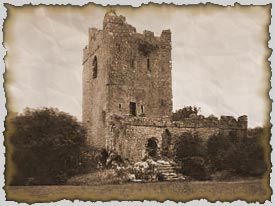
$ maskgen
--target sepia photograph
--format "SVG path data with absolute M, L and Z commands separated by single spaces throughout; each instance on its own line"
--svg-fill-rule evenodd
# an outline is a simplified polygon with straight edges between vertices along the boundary
M 158 201 L 188 202 L 194 200 L 205 199 L 210 202 L 230 202 L 242 200 L 248 203 L 263 203 L 271 199 L 272 190 L 270 186 L 271 158 L 271 126 L 270 115 L 272 102 L 269 94 L 271 87 L 271 68 L 269 59 L 272 51 L 269 47 L 271 16 L 271 4 L 259 5 L 243 5 L 236 3 L 230 6 L 224 6 L 212 3 L 185 5 L 147 3 L 138 7 L 117 5 L 105 6 L 91 2 L 81 6 L 65 4 L 61 5 L 29 4 L 17 6 L 8 3 L 4 5 L 7 13 L 3 27 L 3 45 L 6 51 L 4 81 L 7 115 L 4 122 L 5 170 L 5 186 L 6 200 L 29 204 L 55 202 L 60 200 L 103 201 Z

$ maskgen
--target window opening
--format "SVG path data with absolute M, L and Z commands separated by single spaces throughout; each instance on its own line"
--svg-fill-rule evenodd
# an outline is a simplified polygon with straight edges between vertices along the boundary
M 156 157 L 157 155 L 158 144 L 157 143 L 156 138 L 153 137 L 149 139 L 148 138 L 146 148 L 148 155 L 148 156 L 152 157 Z
M 130 106 L 129 104 L 130 108 L 130 114 L 134 116 L 136 116 L 136 103 L 134 102 L 130 102 Z
M 97 78 L 97 68 L 98 70 L 97 66 L 98 68 L 97 57 L 96 55 L 93 60 L 92 66 L 93 68 L 93 79 Z
M 150 59 L 148 57 L 147 62 L 147 69 L 150 70 Z

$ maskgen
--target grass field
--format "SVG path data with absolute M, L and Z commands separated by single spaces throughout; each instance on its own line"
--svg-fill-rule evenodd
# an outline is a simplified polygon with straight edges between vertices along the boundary
M 245 180 L 243 181 L 221 182 L 208 181 L 204 182 L 195 181 L 175 182 L 140 183 L 133 183 L 118 185 L 83 186 L 15 186 L 6 187 L 7 196 L 7 200 L 11 200 L 19 202 L 28 202 L 26 203 L 42 202 L 57 201 L 63 199 L 68 199 L 73 200 L 77 199 L 95 201 L 128 200 L 157 200 L 161 202 L 166 200 L 181 201 L 185 202 L 194 199 L 198 199 L 205 198 L 212 202 L 215 201 L 230 201 L 239 199 L 251 202 L 259 201 L 262 202 L 270 198 L 271 192 L 269 188 L 264 186 L 263 180 Z

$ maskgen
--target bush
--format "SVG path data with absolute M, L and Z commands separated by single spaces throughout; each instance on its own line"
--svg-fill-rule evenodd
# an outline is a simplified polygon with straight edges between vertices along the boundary
M 178 110 L 172 114 L 172 120 L 175 121 L 180 121 L 186 119 L 184 118 L 188 118 L 192 115 L 198 115 L 198 113 L 200 110 L 200 108 L 195 106 L 191 107 L 193 106 L 187 106 L 183 108 Z
M 262 175 L 266 170 L 266 164 L 264 160 L 264 150 L 258 138 L 238 138 L 233 132 L 228 135 L 222 135 L 220 134 L 210 137 L 207 144 L 208 152 L 208 157 L 212 167 L 213 171 L 219 171 L 224 170 L 233 171 L 237 174 L 246 176 L 253 175 L 253 176 Z
M 183 174 L 191 177 L 197 180 L 205 180 L 209 179 L 209 175 L 208 174 L 207 169 L 204 158 L 200 157 L 190 157 L 182 160 L 182 165 L 180 171 Z
M 174 149 L 175 155 L 176 160 L 180 161 L 185 158 L 190 157 L 198 156 L 202 156 L 201 151 L 203 151 L 203 145 L 202 141 L 199 137 L 188 132 L 184 132 L 178 137 L 175 143 Z
M 87 173 L 95 171 L 99 169 L 102 169 L 106 167 L 106 161 L 108 157 L 108 154 L 106 150 L 101 148 L 96 148 L 90 145 L 85 145 L 85 146 L 81 148 L 79 161 L 80 169 L 78 173 L 79 174 L 83 173 Z
M 207 168 L 205 159 L 205 147 L 202 140 L 196 135 L 192 135 L 192 134 L 188 132 L 183 132 L 177 139 L 175 143 L 174 149 L 175 155 L 176 160 L 180 163 L 181 166 L 179 172 L 180 172 L 197 180 L 204 180 L 208 179 Z
M 60 184 L 65 183 L 67 178 L 80 172 L 81 168 L 80 162 L 82 149 L 85 145 L 85 131 L 81 124 L 77 122 L 75 118 L 63 112 L 50 108 L 45 108 L 41 109 L 26 109 L 24 113 L 13 118 L 10 123 L 12 124 L 13 132 L 9 137 L 13 148 L 12 159 L 16 169 L 16 173 L 13 178 L 11 184 L 14 185 L 39 184 Z
M 163 132 L 162 137 L 161 151 L 161 155 L 164 156 L 169 157 L 171 156 L 170 147 L 172 139 L 172 136 L 168 129 L 167 129 Z

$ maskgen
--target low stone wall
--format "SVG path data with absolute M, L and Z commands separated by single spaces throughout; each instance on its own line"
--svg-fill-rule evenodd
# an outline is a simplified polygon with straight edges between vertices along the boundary
M 213 135 L 220 133 L 225 134 L 234 131 L 236 135 L 241 138 L 247 136 L 247 122 L 245 117 L 241 117 L 237 120 L 232 117 L 221 117 L 220 119 L 208 118 L 203 119 L 195 118 L 189 118 L 181 122 L 170 122 L 166 119 L 152 119 L 132 117 L 128 117 L 112 116 L 110 123 L 110 129 L 109 140 L 107 144 L 109 149 L 115 151 L 122 156 L 122 158 L 135 162 L 140 161 L 146 156 L 146 146 L 148 143 L 148 139 L 153 138 L 156 140 L 158 147 L 158 152 L 161 153 L 161 149 L 163 134 L 168 131 L 171 135 L 172 140 L 172 144 L 174 144 L 177 137 L 179 137 L 183 132 L 188 132 L 196 135 L 206 142 L 207 139 Z

